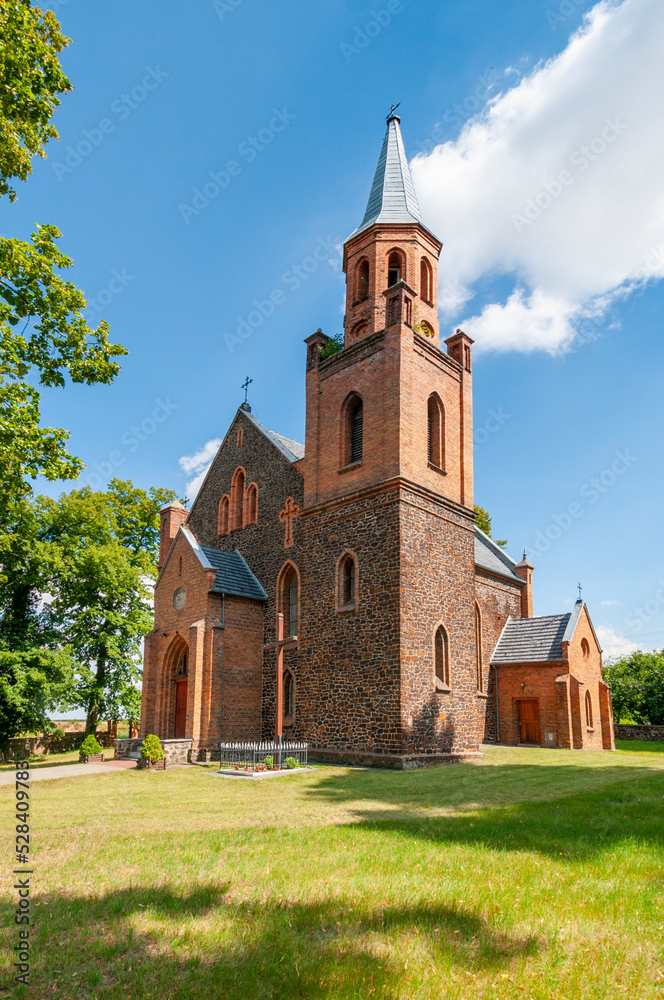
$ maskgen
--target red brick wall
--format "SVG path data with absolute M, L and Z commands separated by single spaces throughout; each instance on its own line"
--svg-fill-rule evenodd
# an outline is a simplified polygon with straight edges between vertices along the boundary
M 569 670 L 579 683 L 579 709 L 581 744 L 585 749 L 603 749 L 606 743 L 608 749 L 615 748 L 612 716 L 606 702 L 602 711 L 602 698 L 601 694 L 603 687 L 601 651 L 593 631 L 586 608 L 584 608 L 569 646 Z M 590 695 L 592 705 L 593 727 L 589 729 L 586 724 L 585 701 L 587 691 Z M 587 659 L 583 654 L 583 640 L 587 641 L 589 653 Z
M 561 702 L 560 684 L 556 684 L 556 678 L 567 673 L 567 665 L 563 662 L 544 665 L 532 664 L 499 665 L 497 669 L 500 737 L 500 742 L 510 745 L 520 744 L 518 701 L 537 699 L 539 703 L 539 715 L 540 745 L 545 746 L 545 734 L 547 730 L 557 732 L 558 745 L 564 745 L 568 730 L 566 700 Z
M 482 651 L 484 683 L 483 689 L 487 696 L 480 704 L 480 726 L 483 718 L 483 742 L 495 742 L 497 738 L 495 706 L 495 673 L 490 664 L 491 658 L 508 617 L 521 618 L 521 589 L 516 582 L 512 583 L 506 578 L 502 578 L 481 570 L 477 568 L 475 583 L 476 598 L 480 608 L 482 617 Z

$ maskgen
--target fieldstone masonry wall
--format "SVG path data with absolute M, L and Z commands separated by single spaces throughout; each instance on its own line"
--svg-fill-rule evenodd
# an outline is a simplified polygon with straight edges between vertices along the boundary
M 615 724 L 615 735 L 616 739 L 629 740 L 664 741 L 664 726 L 627 724 Z

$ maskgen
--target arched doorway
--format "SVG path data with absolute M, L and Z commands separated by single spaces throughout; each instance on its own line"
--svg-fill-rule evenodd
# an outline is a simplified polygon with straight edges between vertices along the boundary
M 170 707 L 166 730 L 172 733 L 175 739 L 186 739 L 187 709 L 188 683 L 188 647 L 184 640 L 181 636 L 177 636 L 167 653 L 166 668 L 172 680 L 171 693 L 169 697 Z

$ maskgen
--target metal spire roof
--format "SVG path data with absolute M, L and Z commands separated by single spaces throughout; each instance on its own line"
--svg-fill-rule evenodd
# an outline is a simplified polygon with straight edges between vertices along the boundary
M 420 211 L 402 139 L 399 116 L 392 114 L 387 118 L 387 129 L 372 186 L 364 218 L 361 225 L 350 235 L 354 236 L 376 223 L 422 223 Z

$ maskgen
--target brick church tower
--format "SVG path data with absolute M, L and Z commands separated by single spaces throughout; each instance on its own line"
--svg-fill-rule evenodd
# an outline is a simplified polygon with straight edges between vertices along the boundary
M 328 340 L 320 331 L 307 339 L 306 430 L 303 507 L 301 513 L 303 560 L 299 646 L 304 655 L 300 671 L 300 732 L 317 747 L 380 754 L 476 752 L 482 737 L 484 713 L 475 588 L 472 446 L 472 341 L 459 331 L 440 348 L 436 304 L 441 243 L 423 224 L 401 136 L 399 116 L 392 114 L 389 120 L 364 219 L 345 243 L 346 303 L 343 350 L 322 361 L 320 349 Z

